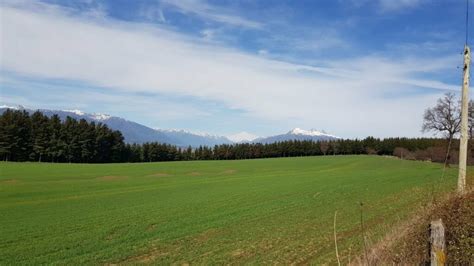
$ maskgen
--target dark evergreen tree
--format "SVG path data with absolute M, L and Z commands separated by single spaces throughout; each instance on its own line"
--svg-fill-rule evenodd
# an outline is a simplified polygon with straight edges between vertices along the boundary
M 15 143 L 17 143 L 17 140 L 15 136 L 16 133 L 15 128 L 16 126 L 14 122 L 14 113 L 11 109 L 7 109 L 0 118 L 0 153 L 3 160 L 7 161 L 12 160 L 12 155 L 15 149 Z
M 32 131 L 31 129 L 32 135 L 31 133 L 32 141 L 32 152 L 30 155 L 30 160 L 40 161 L 47 159 L 47 150 L 49 143 L 51 134 L 49 124 L 49 118 L 38 111 L 37 111 L 31 115 Z
M 443 154 L 439 152 L 441 147 L 446 144 L 446 140 L 427 138 L 387 138 L 383 140 L 371 137 L 360 140 L 341 139 L 327 142 L 321 142 L 293 140 L 266 144 L 256 143 L 226 144 L 216 145 L 212 148 L 206 146 L 182 148 L 167 144 L 154 142 L 141 144 L 125 144 L 122 134 L 118 131 L 113 131 L 103 124 L 90 123 L 85 120 L 78 121 L 68 116 L 63 122 L 56 114 L 48 118 L 40 112 L 35 112 L 30 116 L 26 111 L 6 110 L 0 117 L 0 155 L 2 160 L 21 161 L 40 161 L 94 163 L 125 162 L 145 162 L 191 160 L 222 160 L 304 156 L 351 154 L 368 154 L 393 155 L 395 151 L 403 150 L 405 155 L 411 155 L 405 158 L 439 161 Z M 474 158 L 469 161 L 474 163 Z
M 50 134 L 49 144 L 46 150 L 47 155 L 48 153 L 48 158 L 53 162 L 58 162 L 63 161 L 64 156 L 65 152 L 65 146 L 66 146 L 64 142 L 61 138 L 62 125 L 59 116 L 54 115 L 50 118 L 49 125 L 49 130 Z

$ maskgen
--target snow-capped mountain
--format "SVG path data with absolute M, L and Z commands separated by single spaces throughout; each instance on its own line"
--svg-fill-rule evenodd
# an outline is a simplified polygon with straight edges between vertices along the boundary
M 328 134 L 324 131 L 320 131 L 312 129 L 310 130 L 306 130 L 298 128 L 295 128 L 290 131 L 286 134 L 298 135 L 309 136 L 316 137 L 314 136 L 325 137 L 334 138 L 339 139 L 339 137 L 332 135 Z
M 252 141 L 254 143 L 271 143 L 284 141 L 295 140 L 308 140 L 317 141 L 334 140 L 339 139 L 339 137 L 325 133 L 324 131 L 310 130 L 304 130 L 299 128 L 295 128 L 285 134 L 278 135 L 267 137 L 262 138 L 258 138 Z
M 250 142 L 258 138 L 259 137 L 255 135 L 244 131 L 239 133 L 238 133 L 228 136 L 227 137 L 227 138 L 236 143 L 249 142 Z
M 166 130 L 159 129 L 155 129 L 158 131 L 163 133 L 171 138 L 176 139 L 178 143 L 177 146 L 190 146 L 194 147 L 201 146 L 212 146 L 220 144 L 230 144 L 233 142 L 227 138 L 223 136 L 212 135 L 205 133 L 198 133 L 184 130 L 174 129 L 164 129 Z
M 111 116 L 106 114 L 98 113 L 87 114 L 80 110 L 75 109 L 73 110 L 60 110 L 63 112 L 71 113 L 76 115 L 79 116 L 85 116 L 90 119 L 98 121 L 100 121 L 106 120 L 113 117 Z
M 38 109 L 44 114 L 50 117 L 56 113 L 63 121 L 69 116 L 77 120 L 84 119 L 90 122 L 103 123 L 112 129 L 121 131 L 127 143 L 136 143 L 155 142 L 166 143 L 182 147 L 193 146 L 191 147 L 206 146 L 212 146 L 220 144 L 245 143 L 271 143 L 292 140 L 311 140 L 315 141 L 340 139 L 339 137 L 328 134 L 324 131 L 310 130 L 304 130 L 299 128 L 295 128 L 285 134 L 259 138 L 252 134 L 244 131 L 227 137 L 212 135 L 204 133 L 198 133 L 177 129 L 154 129 L 132 121 L 127 120 L 122 118 L 100 113 L 87 113 L 80 110 L 58 110 Z M 22 105 L 15 106 L 0 105 L 0 115 L 7 109 L 22 110 L 32 113 L 36 110 L 24 108 Z
M 16 106 L 0 105 L 0 109 L 10 109 L 15 110 L 24 109 L 21 105 L 17 106 Z
M 75 114 L 81 116 L 86 114 L 80 110 L 76 109 L 72 109 L 74 110 L 62 110 L 62 111 Z
M 191 147 L 206 146 L 213 146 L 217 144 L 229 144 L 233 142 L 225 137 L 219 136 L 214 136 L 206 134 L 199 134 L 181 130 L 173 130 L 153 129 L 135 122 L 127 120 L 122 118 L 100 113 L 87 113 L 80 110 L 56 110 L 40 109 L 39 111 L 48 116 L 57 115 L 63 120 L 68 116 L 78 120 L 84 119 L 90 122 L 102 123 L 105 124 L 112 129 L 121 131 L 126 142 L 131 143 L 157 142 L 166 143 L 182 147 L 193 146 Z M 23 110 L 31 113 L 37 110 L 27 109 L 21 106 L 14 106 L 0 105 L 0 113 L 3 113 L 6 109 Z

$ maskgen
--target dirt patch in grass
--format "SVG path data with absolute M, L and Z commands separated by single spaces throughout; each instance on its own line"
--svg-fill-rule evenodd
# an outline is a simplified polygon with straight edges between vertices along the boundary
M 148 176 L 151 177 L 167 177 L 171 176 L 171 175 L 167 173 L 163 173 L 159 172 L 160 173 L 155 173 Z
M 173 261 L 171 265 L 193 265 L 192 261 L 190 262 L 183 258 L 176 258 L 178 254 L 184 255 L 189 252 L 199 247 L 203 243 L 197 242 L 205 239 L 209 239 L 210 235 L 218 234 L 218 230 L 214 229 L 210 229 L 197 235 L 178 239 L 170 243 L 163 242 L 159 239 L 155 239 L 149 242 L 149 247 L 140 251 L 143 253 L 138 253 L 137 255 L 131 256 L 121 261 L 109 264 L 112 265 L 133 265 L 142 264 L 165 265 L 170 265 L 169 261 Z M 202 257 L 208 257 L 215 251 L 210 251 L 201 254 L 197 254 L 192 260 L 199 260 Z M 197 265 L 207 265 L 201 263 Z
M 234 174 L 238 171 L 234 169 L 228 169 L 224 171 L 223 170 L 222 174 L 227 174 L 225 175 Z
M 4 180 L 0 182 L 2 184 L 12 185 L 20 183 L 19 182 L 19 181 L 15 179 L 7 179 L 9 180 Z
M 146 230 L 150 232 L 155 230 L 156 228 L 156 224 L 150 224 L 147 228 Z
M 466 179 L 466 184 L 467 182 L 466 186 L 472 190 L 474 189 L 474 174 L 468 172 Z
M 185 246 L 186 241 L 182 239 L 176 241 L 172 243 L 162 244 L 164 243 L 159 243 L 159 239 L 157 239 L 150 244 L 148 248 L 143 250 L 136 255 L 128 257 L 121 261 L 108 264 L 111 265 L 118 265 L 129 264 L 133 265 L 140 264 L 157 264 L 158 261 L 172 255 L 179 254 L 180 250 Z M 177 263 L 173 264 L 177 266 Z
M 103 176 L 96 178 L 99 180 L 107 181 L 122 180 L 127 178 L 127 176 L 121 176 L 109 175 L 107 176 Z
M 235 258 L 243 257 L 245 255 L 245 251 L 241 249 L 238 249 L 233 251 L 232 250 L 231 255 L 234 259 Z
M 119 263 L 120 264 L 129 264 L 131 263 L 133 265 L 139 263 L 143 263 L 147 264 L 151 263 L 161 257 L 165 257 L 171 253 L 157 248 L 154 248 L 149 252 L 145 254 L 133 257 L 131 257 L 124 261 Z
M 210 239 L 215 237 L 221 233 L 216 229 L 209 229 L 199 234 L 192 239 L 192 241 L 199 242 L 197 243 L 202 243 L 206 242 Z
M 143 253 L 133 256 L 127 258 L 122 261 L 118 262 L 118 264 L 134 264 L 141 263 L 152 264 L 156 263 L 160 260 L 168 256 L 174 256 L 179 253 L 181 249 L 191 250 L 195 247 L 199 247 L 208 241 L 222 234 L 222 231 L 215 229 L 209 229 L 195 235 L 179 239 L 171 243 L 160 243 L 159 239 L 153 242 L 147 250 L 142 250 Z M 156 224 L 151 224 L 147 227 L 147 231 L 151 231 L 156 228 Z M 176 265 L 181 263 L 177 262 Z M 208 255 L 212 253 L 210 252 Z M 201 256 L 205 256 L 204 254 Z
M 430 262 L 428 250 L 429 246 L 429 233 L 428 233 L 430 221 L 441 218 L 445 226 L 446 234 L 446 243 L 447 265 L 474 265 L 474 192 L 472 191 L 463 196 L 458 196 L 453 193 L 449 198 L 433 205 L 418 214 L 410 220 L 403 223 L 397 227 L 381 241 L 374 246 L 370 251 L 369 260 L 373 265 L 382 264 L 392 264 L 421 265 Z
M 193 176 L 201 176 L 201 173 L 200 172 L 192 171 L 194 172 L 190 172 L 186 175 Z

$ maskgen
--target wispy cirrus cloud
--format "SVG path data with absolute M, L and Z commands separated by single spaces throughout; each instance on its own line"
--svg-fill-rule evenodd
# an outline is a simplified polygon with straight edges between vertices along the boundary
M 264 26 L 262 23 L 249 19 L 245 18 L 238 14 L 236 14 L 230 10 L 213 5 L 209 4 L 204 0 L 184 0 L 180 1 L 166 0 L 162 0 L 161 3 L 164 7 L 172 8 L 182 13 L 187 14 L 193 14 L 203 19 L 222 23 L 230 25 L 255 29 L 260 29 Z
M 355 6 L 360 7 L 365 6 L 370 4 L 375 6 L 374 7 L 381 13 L 390 12 L 395 12 L 404 10 L 408 10 L 419 6 L 424 3 L 428 1 L 424 0 L 374 0 L 376 1 L 370 0 L 350 0 L 350 3 Z
M 346 137 L 373 135 L 383 136 L 404 135 L 418 135 L 419 121 L 425 107 L 432 103 L 439 94 L 455 87 L 437 79 L 436 74 L 450 67 L 457 59 L 456 55 L 434 58 L 389 58 L 375 55 L 351 56 L 335 60 L 320 60 L 319 65 L 310 66 L 274 60 L 184 36 L 159 27 L 113 20 L 91 21 L 81 16 L 72 16 L 66 11 L 56 8 L 41 11 L 3 5 L 1 9 L 2 41 L 1 69 L 37 78 L 59 79 L 84 82 L 107 89 L 109 94 L 126 93 L 121 99 L 129 103 L 134 96 L 144 109 L 158 108 L 151 101 L 140 101 L 136 93 L 146 93 L 189 97 L 220 103 L 230 110 L 240 110 L 253 119 L 262 119 L 273 122 L 278 130 L 298 126 L 309 128 L 323 127 L 335 134 Z M 402 91 L 424 91 L 416 94 L 407 93 L 397 97 L 390 96 Z M 78 88 L 75 93 L 79 95 L 83 92 Z M 31 91 L 41 96 L 40 91 Z
M 148 21 L 157 21 L 161 23 L 165 23 L 168 21 L 167 20 L 161 7 L 156 7 L 142 6 L 140 10 L 138 15 L 142 18 Z

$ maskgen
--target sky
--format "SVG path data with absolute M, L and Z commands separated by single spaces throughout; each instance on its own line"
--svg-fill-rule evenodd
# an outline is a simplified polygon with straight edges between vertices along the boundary
M 45 1 L 23 0 L 2 0 L 0 6 L 0 105 L 22 105 L 29 108 L 58 109 L 77 109 L 90 113 L 104 113 L 125 118 L 155 128 L 188 130 L 228 136 L 244 132 L 248 135 L 263 136 L 284 133 L 293 128 L 318 129 L 345 138 L 406 136 L 411 137 L 423 136 L 420 130 L 424 111 L 446 92 L 459 92 L 461 87 L 462 52 L 465 41 L 465 22 L 466 2 L 461 0 L 287 0 L 269 1 L 247 0 L 50 0 Z

